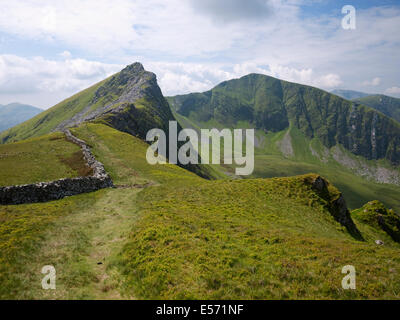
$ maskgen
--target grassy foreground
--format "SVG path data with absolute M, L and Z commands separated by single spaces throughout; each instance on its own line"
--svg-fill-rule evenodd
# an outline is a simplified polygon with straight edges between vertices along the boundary
M 192 173 L 173 165 L 157 166 L 149 166 L 145 158 L 146 144 L 138 139 L 103 125 L 88 125 L 75 130 L 74 133 L 88 141 L 97 157 L 104 163 L 114 182 L 120 188 L 103 190 L 88 194 L 84 194 L 46 203 L 0 206 L 0 299 L 119 299 L 122 283 L 119 264 L 119 255 L 137 216 L 138 195 L 144 187 L 161 183 L 190 184 L 201 179 Z M 57 291 L 46 291 L 41 289 L 41 268 L 46 265 L 53 265 L 57 272 Z M 5 145 L 1 147 L 16 148 L 21 145 L 31 146 L 30 140 L 13 144 Z M 27 179 L 36 172 L 34 166 L 26 166 Z M 39 138 L 39 143 L 44 139 L 47 144 L 47 139 Z
M 356 211 L 354 221 L 366 240 L 362 242 L 355 239 L 333 218 L 327 207 L 327 201 L 313 191 L 308 181 L 316 176 L 311 175 L 288 178 L 223 181 L 206 181 L 181 168 L 172 165 L 150 166 L 145 160 L 146 143 L 104 125 L 89 124 L 73 130 L 78 137 L 87 141 L 98 159 L 103 162 L 118 187 L 47 203 L 16 206 L 0 206 L 0 298 L 24 298 L 87 299 L 96 298 L 121 299 L 175 298 L 268 299 L 333 299 L 400 298 L 400 246 L 374 225 L 367 224 Z M 41 289 L 41 267 L 48 264 L 56 266 L 57 273 L 57 291 L 45 291 Z M 341 289 L 342 267 L 349 264 L 354 265 L 357 272 L 357 289 L 352 291 Z M 378 238 L 386 243 L 381 247 L 374 244 Z
M 165 186 L 155 189 L 148 189 L 143 192 L 138 220 L 123 253 L 125 273 L 128 279 L 126 293 L 133 292 L 139 297 L 157 299 L 326 299 L 400 298 L 400 285 L 398 275 L 400 270 L 399 245 L 385 238 L 386 247 L 378 247 L 373 241 L 383 235 L 370 228 L 368 242 L 354 240 L 341 225 L 335 221 L 325 207 L 324 200 L 318 197 L 304 182 L 304 177 L 288 178 L 247 180 L 226 182 L 222 181 L 202 183 L 188 188 L 178 187 L 172 189 Z M 341 288 L 342 266 L 355 265 L 357 272 L 357 291 L 346 291 Z

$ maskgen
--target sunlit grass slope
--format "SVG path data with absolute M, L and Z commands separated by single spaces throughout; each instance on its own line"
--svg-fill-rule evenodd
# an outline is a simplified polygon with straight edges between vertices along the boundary
M 155 189 L 146 189 L 141 196 L 139 218 L 132 231 L 129 241 L 123 252 L 123 268 L 128 280 L 126 293 L 133 293 L 140 298 L 163 299 L 297 299 L 332 298 L 336 299 L 355 298 L 400 298 L 400 282 L 398 278 L 400 270 L 399 245 L 389 240 L 384 247 L 379 247 L 371 240 L 380 235 L 375 231 L 368 242 L 360 242 L 351 237 L 343 227 L 334 220 L 326 208 L 326 201 L 317 195 L 306 181 L 313 175 L 287 178 L 205 182 L 189 187 L 176 186 L 172 188 L 166 185 Z M 357 291 L 346 291 L 341 288 L 342 267 L 349 264 L 355 266 L 357 271 Z
M 66 140 L 64 134 L 60 133 L 55 133 L 36 138 L 34 138 L 16 143 L 3 145 L 0 145 L 0 186 L 26 184 L 44 181 L 50 181 L 63 178 L 82 176 L 90 173 L 89 169 L 85 164 L 80 147 Z
M 400 268 L 399 245 L 389 238 L 384 238 L 385 246 L 377 246 L 374 241 L 383 237 L 382 231 L 373 228 L 356 219 L 357 228 L 367 234 L 365 243 L 354 239 L 332 216 L 327 208 L 328 200 L 318 195 L 309 185 L 315 175 L 287 178 L 226 181 L 208 181 L 174 165 L 148 165 L 145 156 L 148 145 L 136 138 L 103 125 L 89 124 L 73 129 L 74 134 L 88 142 L 97 158 L 105 165 L 118 189 L 107 189 L 46 203 L 15 206 L 0 206 L 0 298 L 59 299 L 181 298 L 254 298 L 258 299 L 279 298 L 400 298 Z M 357 272 L 357 291 L 344 291 L 341 287 L 341 268 L 348 264 L 355 265 Z M 55 265 L 57 272 L 57 291 L 43 291 L 40 284 L 43 276 L 40 271 L 44 265 Z M 329 190 L 336 196 L 337 192 L 333 187 Z
M 173 165 L 151 166 L 147 163 L 145 156 L 148 145 L 139 139 L 106 126 L 90 124 L 74 130 L 80 139 L 87 139 L 98 159 L 104 163 L 115 184 L 121 186 L 121 189 L 108 189 L 45 203 L 13 206 L 0 206 L 0 298 L 36 299 L 43 298 L 71 299 L 120 298 L 118 290 L 121 280 L 115 266 L 116 257 L 136 217 L 137 195 L 141 190 L 129 187 L 164 184 L 169 184 L 172 188 L 177 185 L 188 185 L 203 180 L 192 173 Z M 51 135 L 11 144 L 0 146 L 1 150 L 24 150 L 19 155 L 21 159 L 25 159 L 29 175 L 21 178 L 22 183 L 32 181 L 31 177 L 35 172 L 34 167 L 28 165 L 31 159 L 28 151 L 37 153 L 35 159 L 41 160 L 39 151 L 45 152 L 57 147 L 62 141 L 63 134 Z M 39 270 L 45 265 L 55 265 L 57 272 L 57 288 L 55 292 L 42 290 L 40 282 L 43 277 Z M 39 180 L 44 180 L 49 177 L 48 169 L 36 173 Z M 53 163 L 59 175 L 64 175 L 60 164 Z M 51 157 L 48 162 L 41 165 L 50 165 Z M 73 151 L 78 147 L 71 144 Z M 97 265 L 100 260 L 103 264 Z M 63 151 L 67 154 L 68 149 Z
M 27 138 L 39 136 L 50 133 L 55 127 L 65 120 L 69 119 L 77 113 L 81 112 L 91 101 L 97 89 L 107 81 L 107 79 L 98 83 L 87 89 L 82 91 L 71 97 L 63 101 L 51 108 L 43 112 L 29 120 L 5 131 L 0 134 L 0 143 L 19 141 Z
M 146 158 L 146 152 L 149 146 L 148 144 L 129 134 L 123 133 L 108 126 L 99 124 L 85 124 L 80 127 L 72 129 L 72 132 L 85 141 L 93 148 L 94 155 L 101 160 L 105 166 L 105 168 L 110 174 L 115 184 L 130 185 L 139 184 L 148 182 L 163 183 L 168 183 L 173 181 L 187 184 L 196 181 L 201 180 L 197 175 L 179 167 L 171 164 L 159 165 L 149 165 Z

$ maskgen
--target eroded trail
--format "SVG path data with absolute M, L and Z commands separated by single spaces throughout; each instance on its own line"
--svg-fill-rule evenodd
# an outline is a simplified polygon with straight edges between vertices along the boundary
M 120 292 L 121 276 L 118 270 L 118 255 L 121 250 L 137 216 L 136 198 L 138 194 L 143 189 L 137 188 L 109 189 L 97 191 L 95 204 L 79 212 L 74 212 L 58 220 L 55 226 L 49 230 L 39 251 L 35 257 L 31 272 L 33 276 L 29 278 L 32 283 L 33 295 L 39 299 L 110 299 L 133 298 L 131 297 L 122 297 Z M 41 277 L 40 271 L 43 265 L 53 265 L 56 269 L 56 290 L 42 290 L 41 285 Z

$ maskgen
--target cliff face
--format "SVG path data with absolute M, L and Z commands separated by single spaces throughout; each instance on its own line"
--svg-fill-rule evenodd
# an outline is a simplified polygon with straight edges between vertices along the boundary
M 310 138 L 317 137 L 321 139 L 325 146 L 329 148 L 335 145 L 339 144 L 343 145 L 346 149 L 357 155 L 361 155 L 367 159 L 387 159 L 394 164 L 400 164 L 400 125 L 392 119 L 377 111 L 356 103 L 345 100 L 322 90 L 290 83 L 282 82 L 282 86 L 285 92 L 283 100 L 288 112 L 289 119 L 297 127 Z
M 394 164 L 400 164 L 400 124 L 377 111 L 356 103 L 344 99 L 319 89 L 311 87 L 279 80 L 268 76 L 256 74 L 251 74 L 239 79 L 224 82 L 208 92 L 184 95 L 168 98 L 171 104 L 177 112 L 196 121 L 206 121 L 213 119 L 228 126 L 235 126 L 238 121 L 246 121 L 258 129 L 275 132 L 288 128 L 290 123 L 298 128 L 309 138 L 318 137 L 327 148 L 340 144 L 353 153 L 369 159 L 388 159 Z
M 112 77 L 96 90 L 90 103 L 80 112 L 76 114 L 71 118 L 60 123 L 54 130 L 57 131 L 62 130 L 68 127 L 75 126 L 87 121 L 92 121 L 105 123 L 117 129 L 145 139 L 147 131 L 153 128 L 160 128 L 168 132 L 168 122 L 174 120 L 174 118 L 170 110 L 168 103 L 163 96 L 156 79 L 156 75 L 150 72 L 144 70 L 143 66 L 139 63 L 134 63 Z

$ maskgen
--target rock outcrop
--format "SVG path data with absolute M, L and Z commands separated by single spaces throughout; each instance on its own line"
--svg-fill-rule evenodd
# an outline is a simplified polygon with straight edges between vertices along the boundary
M 360 220 L 377 230 L 382 230 L 388 234 L 395 242 L 400 242 L 400 216 L 392 209 L 387 209 L 384 204 L 379 201 L 375 200 L 369 202 L 362 207 L 357 214 Z
M 93 169 L 93 176 L 86 177 L 68 178 L 58 180 L 49 182 L 43 182 L 32 184 L 20 185 L 14 186 L 0 187 L 0 205 L 7 205 L 43 202 L 61 199 L 68 196 L 91 192 L 101 189 L 111 187 L 113 186 L 113 182 L 105 170 L 103 164 L 96 160 L 86 143 L 72 135 L 69 130 L 65 130 L 66 138 L 73 143 L 79 145 L 82 149 L 83 154 L 88 166 Z
M 346 228 L 353 237 L 359 240 L 364 240 L 360 232 L 352 219 L 345 200 L 342 194 L 335 188 L 329 184 L 330 183 L 320 176 L 316 176 L 311 183 L 312 189 L 316 191 L 320 197 L 326 201 L 326 206 L 329 211 L 336 221 L 337 221 Z
M 110 78 L 95 91 L 90 101 L 85 108 L 74 116 L 58 124 L 52 131 L 63 131 L 68 128 L 81 125 L 81 123 L 91 121 L 99 121 L 107 124 L 121 131 L 126 132 L 144 139 L 148 130 L 155 128 L 160 128 L 168 131 L 168 121 L 175 120 L 170 110 L 168 103 L 165 99 L 157 83 L 157 79 L 155 74 L 145 70 L 141 63 L 137 62 L 128 66 L 121 71 Z

